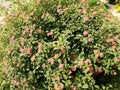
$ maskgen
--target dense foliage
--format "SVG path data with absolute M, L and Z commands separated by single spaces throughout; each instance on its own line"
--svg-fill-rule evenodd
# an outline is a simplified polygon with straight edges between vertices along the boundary
M 2 24 L 2 28 L 8 32 L 9 30 L 10 34 L 7 39 L 8 44 L 6 44 L 8 50 L 6 55 L 4 58 L 4 68 L 3 66 L 4 74 L 4 80 L 1 87 L 1 90 L 85 90 L 83 89 L 97 90 L 101 88 L 107 90 L 111 85 L 107 84 L 106 77 L 109 75 L 115 75 L 117 74 L 116 70 L 120 69 L 120 63 L 119 65 L 120 59 L 119 51 L 120 45 L 119 39 L 120 37 L 119 32 L 119 28 L 109 14 L 106 11 L 105 13 L 103 8 L 101 8 L 101 4 L 98 2 L 96 6 L 92 7 L 89 6 L 89 0 L 33 0 L 29 2 L 29 0 L 23 1 L 17 0 L 19 1 L 13 1 L 14 5 L 13 4 L 5 10 L 11 8 L 10 12 L 6 14 L 5 22 Z M 14 9 L 11 7 L 14 6 Z

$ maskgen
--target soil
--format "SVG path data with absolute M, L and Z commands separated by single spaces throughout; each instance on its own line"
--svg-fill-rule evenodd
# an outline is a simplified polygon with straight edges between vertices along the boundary
M 118 12 L 117 11 L 115 7 L 115 5 L 109 4 L 108 1 L 109 0 L 102 0 L 100 1 L 104 3 L 108 6 L 109 6 L 109 12 L 113 14 L 112 15 L 116 17 L 120 20 L 120 13 Z

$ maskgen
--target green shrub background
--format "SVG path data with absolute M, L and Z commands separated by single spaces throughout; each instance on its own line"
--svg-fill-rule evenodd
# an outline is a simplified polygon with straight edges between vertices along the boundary
M 6 34 L 7 34 L 6 39 L 6 54 L 4 58 L 3 65 L 4 63 L 3 70 L 4 74 L 2 75 L 4 80 L 1 85 L 1 90 L 61 90 L 82 90 L 86 89 L 90 90 L 101 89 L 101 88 L 106 90 L 112 87 L 106 80 L 108 75 L 116 75 L 118 70 L 120 69 L 119 40 L 120 37 L 119 32 L 120 27 L 115 21 L 108 12 L 107 12 L 101 7 L 101 3 L 98 2 L 96 6 L 92 7 L 89 6 L 89 0 L 80 0 L 82 1 L 76 0 L 41 0 L 37 0 L 27 1 L 23 1 L 17 0 L 19 1 L 12 1 L 10 8 L 11 8 L 10 12 L 5 11 L 6 18 L 4 19 L 5 23 L 2 27 L 2 30 L 5 30 Z M 7 33 L 9 31 L 9 36 Z

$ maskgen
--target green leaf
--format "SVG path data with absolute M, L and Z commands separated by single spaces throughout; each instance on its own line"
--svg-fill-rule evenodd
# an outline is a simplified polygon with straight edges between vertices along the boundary
M 82 88 L 88 88 L 88 84 L 84 84 Z

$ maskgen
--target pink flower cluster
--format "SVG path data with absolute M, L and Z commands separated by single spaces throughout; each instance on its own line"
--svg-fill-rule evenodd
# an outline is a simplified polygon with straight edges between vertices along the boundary
M 47 36 L 52 36 L 53 34 L 52 30 L 51 32 L 47 33 Z
M 73 66 L 72 69 L 72 71 L 76 71 L 76 66 Z
M 58 59 L 60 57 L 59 54 L 55 54 L 54 57 L 56 59 Z
M 33 62 L 35 59 L 35 55 L 34 55 L 29 59 Z
M 87 36 L 89 34 L 88 31 L 84 31 L 83 34 L 83 36 Z
M 42 46 L 41 42 L 38 46 L 38 54 L 41 54 L 42 52 Z
M 79 61 L 78 64 L 80 66 L 84 65 L 83 64 L 83 61 Z
M 32 49 L 31 48 L 27 48 L 27 53 L 28 55 L 32 55 Z
M 64 64 L 59 64 L 59 69 L 63 69 L 64 68 Z
M 86 61 L 86 64 L 90 64 L 91 62 L 91 60 L 90 59 L 86 59 L 85 63 Z
M 65 47 L 63 45 L 61 48 L 62 53 L 64 54 L 66 51 Z
M 48 62 L 52 65 L 55 63 L 55 60 L 51 58 L 47 60 L 49 61 Z
M 55 83 L 54 85 L 54 89 L 57 90 L 63 90 L 64 86 L 65 85 L 61 83 L 59 84 Z
M 84 19 L 84 21 L 89 21 L 89 17 L 87 16 L 85 16 Z
M 88 42 L 90 43 L 94 40 L 92 38 L 88 38 Z

